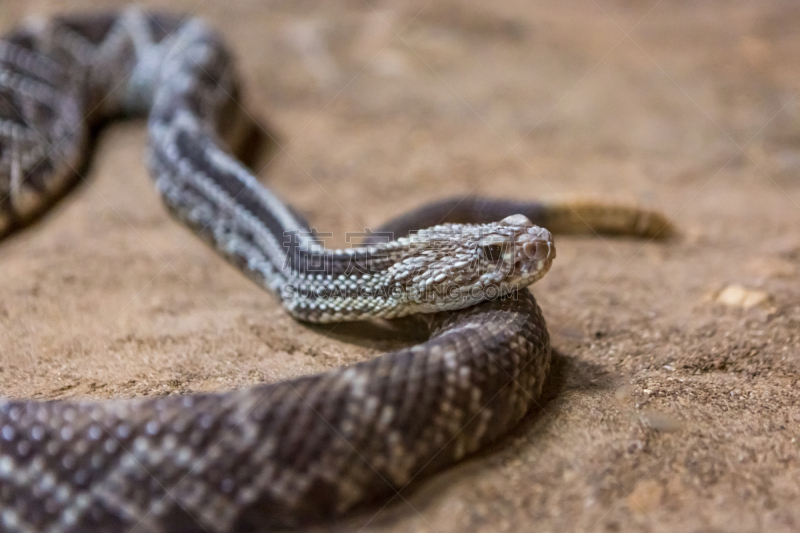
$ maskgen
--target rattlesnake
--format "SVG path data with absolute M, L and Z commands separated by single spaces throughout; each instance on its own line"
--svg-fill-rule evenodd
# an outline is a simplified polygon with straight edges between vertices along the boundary
M 261 286 L 276 294 L 294 317 L 311 323 L 420 315 L 419 325 L 430 329 L 429 341 L 372 360 L 319 374 L 228 392 L 149 399 L 45 402 L 0 399 L 0 527 L 7 532 L 222 532 L 259 530 L 292 525 L 347 511 L 357 504 L 395 492 L 417 475 L 449 465 L 503 434 L 523 417 L 539 396 L 550 362 L 549 336 L 540 309 L 525 287 L 547 273 L 556 252 L 550 232 L 532 223 L 557 222 L 564 211 L 534 203 L 468 198 L 430 205 L 387 224 L 363 246 L 345 250 L 327 250 L 305 221 L 265 187 L 232 155 L 244 123 L 238 104 L 239 87 L 232 58 L 217 34 L 200 21 L 130 9 L 120 13 L 58 17 L 29 24 L 0 40 L 0 236 L 26 225 L 68 190 L 87 151 L 90 126 L 112 116 L 148 114 L 147 165 L 167 208 Z M 636 232 L 652 233 L 662 219 L 635 212 Z

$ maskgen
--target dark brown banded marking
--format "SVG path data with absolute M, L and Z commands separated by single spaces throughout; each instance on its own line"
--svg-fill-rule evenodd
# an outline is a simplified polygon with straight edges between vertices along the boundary
M 108 36 L 109 32 L 119 20 L 118 13 L 107 12 L 105 13 L 94 13 L 90 15 L 70 15 L 60 16 L 54 19 L 53 23 L 61 27 L 65 30 L 73 35 L 78 35 L 93 45 L 101 45 Z
M 0 86 L 0 121 L 7 121 L 20 127 L 24 128 L 28 128 L 31 123 L 26 116 L 24 105 L 19 96 L 9 87 Z

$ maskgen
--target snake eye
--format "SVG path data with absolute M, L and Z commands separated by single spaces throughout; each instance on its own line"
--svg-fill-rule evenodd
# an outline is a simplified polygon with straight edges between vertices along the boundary
M 495 262 L 500 260 L 503 256 L 505 243 L 489 243 L 481 246 L 481 250 L 483 255 L 487 260 Z

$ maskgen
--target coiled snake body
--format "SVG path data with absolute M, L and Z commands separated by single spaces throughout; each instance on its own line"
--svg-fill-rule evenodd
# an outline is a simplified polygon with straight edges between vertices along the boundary
M 98 119 L 123 114 L 148 114 L 148 166 L 167 208 L 248 275 L 281 298 L 287 310 L 298 319 L 318 322 L 424 314 L 431 335 L 427 342 L 359 364 L 293 380 L 222 393 L 135 400 L 42 402 L 0 399 L 0 530 L 11 532 L 191 531 L 218 532 L 261 530 L 344 512 L 363 501 L 395 492 L 419 473 L 449 465 L 501 435 L 518 422 L 539 395 L 550 361 L 549 337 L 540 310 L 524 286 L 542 277 L 556 254 L 550 233 L 530 222 L 547 220 L 548 211 L 540 204 L 478 199 L 440 202 L 394 221 L 384 227 L 399 238 L 348 250 L 326 250 L 302 220 L 257 181 L 231 153 L 240 129 L 237 81 L 230 56 L 216 34 L 199 20 L 144 13 L 133 8 L 122 13 L 57 18 L 34 23 L 0 40 L 0 235 L 27 223 L 67 190 L 87 149 L 88 125 Z M 428 225 L 433 227 L 408 236 L 408 230 Z

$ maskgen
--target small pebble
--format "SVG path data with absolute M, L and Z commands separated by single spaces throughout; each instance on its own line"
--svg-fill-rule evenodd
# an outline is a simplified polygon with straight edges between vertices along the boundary
M 652 512 L 659 507 L 664 495 L 664 489 L 658 481 L 650 479 L 644 479 L 637 482 L 633 490 L 625 500 L 630 510 L 635 513 L 647 514 Z
M 716 302 L 732 307 L 740 307 L 746 309 L 766 303 L 770 300 L 770 295 L 764 291 L 752 290 L 737 284 L 733 284 L 728 286 L 718 293 L 715 299 Z
M 615 392 L 615 399 L 618 404 L 626 404 L 632 396 L 633 392 L 633 388 L 630 384 L 626 384 L 617 388 Z
M 654 430 L 664 433 L 674 432 L 680 430 L 683 426 L 682 422 L 672 415 L 662 412 L 654 410 L 644 410 L 640 415 L 640 419 L 642 423 Z

